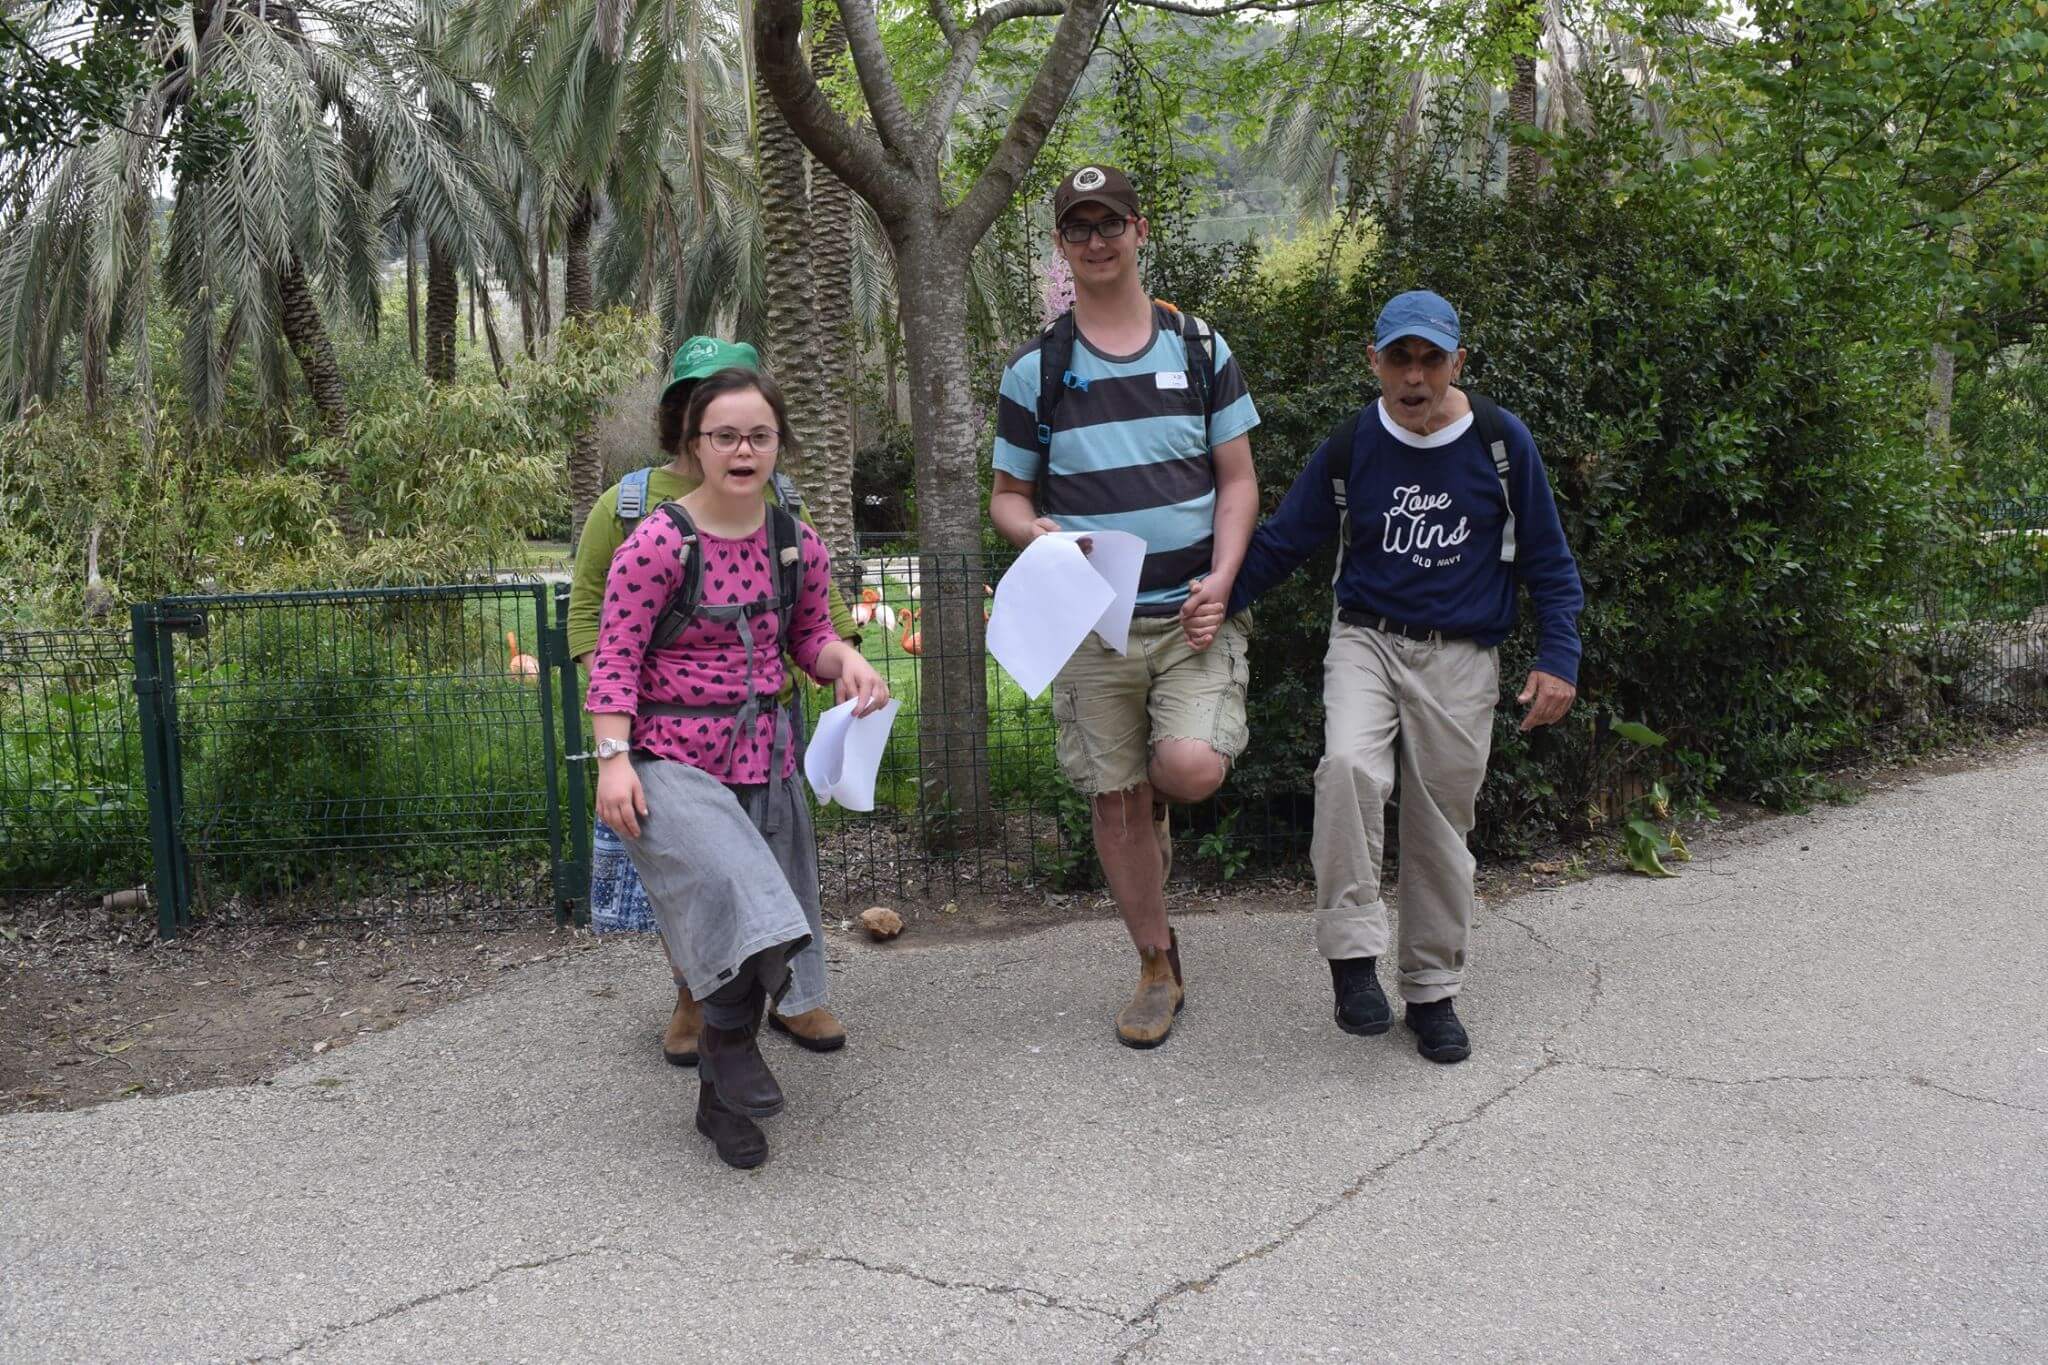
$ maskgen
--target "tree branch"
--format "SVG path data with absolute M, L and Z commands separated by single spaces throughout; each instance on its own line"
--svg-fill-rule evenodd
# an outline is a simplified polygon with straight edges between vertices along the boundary
M 958 23 L 951 10 L 948 0 L 927 0 L 928 12 L 950 46 L 957 46 L 961 35 Z
M 1296 12 L 1328 6 L 1337 0 L 1230 0 L 1220 5 L 1199 5 L 1172 0 L 1126 0 L 1133 6 L 1189 16 L 1208 18 L 1251 12 L 1274 14 Z M 1411 6 L 1399 5 L 1384 5 L 1380 9 L 1411 18 L 1423 18 L 1423 11 Z
M 1065 12 L 1065 0 L 1006 0 L 980 13 L 964 32 L 955 26 L 949 38 L 954 51 L 926 108 L 919 157 L 936 163 L 938 152 L 975 68 L 987 37 L 1001 24 L 1020 17 L 1056 17 Z M 946 0 L 930 0 L 936 10 L 942 9 Z
M 863 93 L 884 145 L 906 158 L 912 157 L 919 140 L 900 88 L 893 76 L 870 0 L 836 0 L 845 27 L 848 43 Z
M 756 0 L 752 44 L 758 63 L 758 77 L 801 141 L 841 180 L 857 191 L 886 221 L 904 212 L 917 183 L 906 160 L 892 154 L 872 135 L 849 124 L 833 106 L 815 80 L 799 49 L 804 7 L 803 0 Z

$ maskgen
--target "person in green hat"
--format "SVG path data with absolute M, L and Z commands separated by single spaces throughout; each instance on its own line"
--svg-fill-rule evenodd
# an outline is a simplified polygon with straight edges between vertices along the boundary
M 570 651 L 586 672 L 598 639 L 603 594 L 612 558 L 640 519 L 664 502 L 681 499 L 699 483 L 681 457 L 686 443 L 685 418 L 696 383 L 725 368 L 761 369 L 755 346 L 696 335 L 683 343 L 671 361 L 670 377 L 654 412 L 657 440 L 669 462 L 634 471 L 600 495 L 581 531 L 573 570 L 567 629 Z M 618 834 L 601 820 L 594 820 L 590 901 L 591 926 L 595 932 L 653 932 L 657 928 L 644 891 Z M 824 944 L 815 940 L 791 960 L 791 984 L 769 1024 L 808 1050 L 828 1053 L 845 1045 L 845 1028 L 824 1003 L 827 991 Z M 696 1064 L 702 1009 L 679 978 L 677 1001 L 661 1042 L 665 1058 L 679 1067 Z M 830 596 L 831 620 L 840 637 L 858 646 L 860 635 L 837 589 Z M 806 516 L 794 484 L 779 473 L 766 493 L 803 520 Z

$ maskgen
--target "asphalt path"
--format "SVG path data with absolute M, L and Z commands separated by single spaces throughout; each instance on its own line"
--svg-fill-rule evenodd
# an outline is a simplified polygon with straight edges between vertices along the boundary
M 663 1064 L 653 1038 L 669 997 L 656 952 L 634 942 L 515 973 L 496 990 L 250 1086 L 0 1121 L 0 1360 L 1028 1360 L 2042 1360 L 2048 1353 L 2048 753 L 2038 746 L 1864 800 L 1708 838 L 1677 881 L 1607 876 L 1481 908 L 1462 1013 L 1475 1035 L 1469 1063 L 1441 1068 L 1418 1058 L 1403 1031 L 1364 1040 L 1337 1031 L 1307 914 L 1194 914 L 1180 921 L 1191 1001 L 1168 1045 L 1148 1054 L 1117 1047 L 1110 1023 L 1135 974 L 1119 926 L 1099 921 L 1010 939 L 878 947 L 835 934 L 836 1000 L 855 1037 L 834 1057 L 765 1044 L 791 1099 L 760 1171 L 728 1171 L 691 1127 L 694 1075 Z

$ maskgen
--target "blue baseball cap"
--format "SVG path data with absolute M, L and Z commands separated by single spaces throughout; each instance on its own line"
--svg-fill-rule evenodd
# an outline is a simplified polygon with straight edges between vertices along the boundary
M 1457 312 L 1447 300 L 1432 291 L 1418 290 L 1400 294 L 1386 304 L 1377 318 L 1374 346 L 1382 350 L 1395 341 L 1408 336 L 1420 337 L 1448 352 L 1454 352 L 1459 348 L 1460 324 Z

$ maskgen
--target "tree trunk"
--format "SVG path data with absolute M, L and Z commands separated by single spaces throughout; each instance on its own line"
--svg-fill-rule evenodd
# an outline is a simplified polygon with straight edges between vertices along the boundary
M 982 610 L 986 573 L 981 554 L 980 425 L 973 397 L 967 339 L 967 268 L 964 253 L 954 259 L 936 243 L 898 242 L 900 307 L 912 406 L 921 418 L 914 428 L 921 586 L 919 628 L 923 634 L 919 715 L 920 779 L 927 840 L 939 844 L 976 835 L 986 822 L 989 804 L 985 646 Z
M 815 417 L 805 461 L 805 491 L 810 519 L 832 553 L 842 591 L 850 597 L 858 591 L 859 567 L 853 503 L 854 457 L 852 423 L 856 353 L 851 301 L 854 221 L 854 193 L 820 162 L 811 167 L 810 242 L 811 326 L 816 353 L 812 366 Z M 847 45 L 844 28 L 834 8 L 826 26 L 814 41 L 811 66 L 821 81 L 829 79 Z
M 563 314 L 566 321 L 577 322 L 585 319 L 593 312 L 594 298 L 590 244 L 595 213 L 588 189 L 581 191 L 565 230 Z M 594 426 L 586 426 L 573 437 L 568 457 L 569 488 L 572 502 L 570 536 L 572 552 L 591 509 L 603 490 L 603 469 Z
M 308 285 L 302 263 L 294 255 L 279 276 L 280 321 L 286 340 L 302 371 L 327 435 L 338 436 L 346 431 L 349 416 L 343 384 L 333 347 L 322 316 Z
M 785 380 L 785 394 L 798 440 L 807 446 L 817 438 L 815 384 L 795 381 L 799 372 L 811 369 L 813 332 L 811 320 L 811 262 L 809 248 L 809 206 L 805 175 L 806 150 L 766 91 L 756 87 L 757 171 L 760 187 L 765 260 L 763 270 L 766 318 L 765 365 Z
M 405 279 L 409 353 L 415 364 L 421 361 L 419 301 L 416 234 L 408 226 L 406 233 Z
M 436 385 L 453 383 L 456 373 L 457 321 L 459 290 L 455 261 L 452 254 L 430 238 L 428 244 L 425 331 L 425 373 Z
M 480 303 L 484 331 L 495 376 L 501 387 L 506 387 L 505 356 L 495 324 L 493 303 L 481 276 L 472 277 L 471 290 L 473 306 Z
M 1509 92 L 1507 114 L 1511 129 L 1535 130 L 1537 122 L 1537 60 L 1534 55 L 1518 55 L 1513 58 L 1514 80 Z M 1519 141 L 1512 141 L 1508 152 L 1507 195 L 1511 202 L 1524 204 L 1533 200 L 1540 175 L 1541 163 L 1537 148 Z
M 1955 382 L 1956 359 L 1953 349 L 1937 342 L 1930 349 L 1929 389 L 1930 397 L 1925 419 L 1928 455 L 1938 468 L 1947 457 Z

